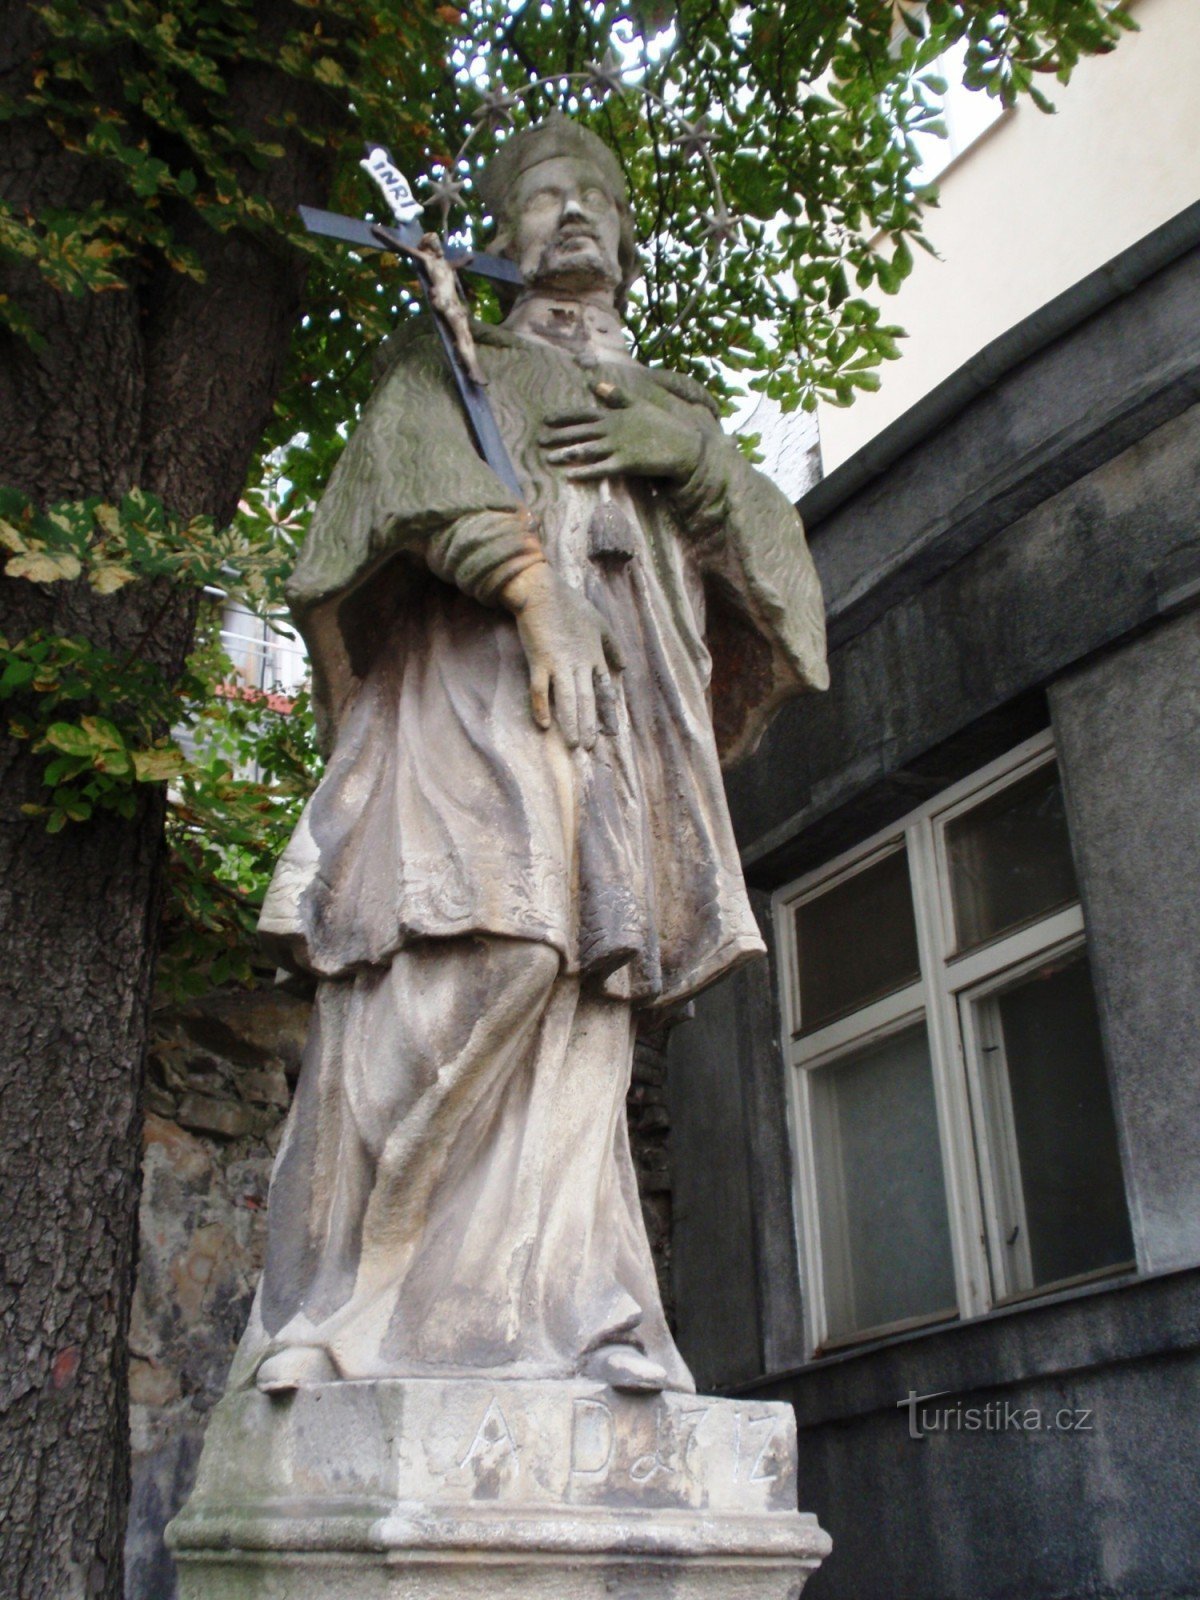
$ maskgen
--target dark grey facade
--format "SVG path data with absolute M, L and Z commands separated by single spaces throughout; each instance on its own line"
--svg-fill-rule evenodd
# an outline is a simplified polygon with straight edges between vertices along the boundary
M 940 1600 L 1200 1596 L 1200 405 L 1200 207 L 1194 208 L 997 343 L 801 502 L 829 604 L 832 688 L 791 705 L 728 787 L 743 858 L 767 925 L 771 892 L 872 834 L 1045 727 L 1052 729 L 1065 791 L 1138 1270 L 950 1324 L 806 1360 L 775 965 L 741 973 L 707 993 L 671 1038 L 670 1086 L 674 1195 L 673 1276 L 680 1342 L 702 1388 L 793 1401 L 800 1425 L 802 1501 L 832 1533 L 836 1551 L 806 1592 L 816 1600 Z M 945 1406 L 1006 1407 L 1087 1416 L 1078 1430 L 947 1431 L 911 1439 L 903 1397 L 936 1392 Z

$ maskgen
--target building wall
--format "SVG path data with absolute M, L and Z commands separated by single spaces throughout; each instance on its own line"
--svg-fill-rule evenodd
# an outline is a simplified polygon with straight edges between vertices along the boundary
M 1200 1074 L 1196 1071 L 1200 1030 L 1200 895 L 1193 893 L 1200 832 L 1200 610 L 1188 609 L 1151 633 L 1064 676 L 1050 689 L 1050 703 L 1079 865 L 1110 1067 L 1141 1269 L 1155 1273 L 1200 1262 Z
M 928 213 L 926 230 L 941 259 L 917 250 L 914 271 L 897 296 L 881 298 L 888 320 L 907 330 L 901 360 L 883 366 L 879 393 L 861 396 L 850 409 L 818 407 L 824 472 L 831 472 L 992 339 L 1200 198 L 1200 160 L 1197 153 L 1197 85 L 1200 81 L 1200 7 L 1195 0 L 1143 0 L 1132 8 L 1141 32 L 1124 36 L 1114 53 L 1081 62 L 1067 87 L 1048 79 L 1043 88 L 1058 109 L 1053 117 L 1026 103 L 1008 114 L 940 178 L 940 206 Z
M 1191 249 L 1017 365 L 870 479 L 831 501 L 826 484 L 809 499 L 810 536 L 829 605 L 832 688 L 784 708 L 755 756 L 728 778 L 732 813 L 749 879 L 760 898 L 868 837 L 1041 729 L 1053 728 L 1063 776 L 1140 1273 L 813 1360 L 805 1359 L 778 1008 L 763 970 L 740 972 L 698 997 L 695 1017 L 671 1036 L 669 1080 L 677 1198 L 673 1253 L 680 1344 L 702 1387 L 794 1402 L 800 1431 L 801 1499 L 833 1534 L 834 1553 L 805 1592 L 818 1600 L 1084 1600 L 1159 1600 L 1200 1595 L 1200 1519 L 1195 1518 L 1195 1406 L 1200 1388 L 1200 1145 L 1195 1137 L 1200 873 L 1195 776 L 1200 770 L 1200 248 Z M 1052 1419 L 1064 1409 L 1091 1415 L 1085 1432 L 1011 1424 L 910 1439 L 903 1399 L 939 1391 L 957 1411 L 991 1405 Z
M 1200 1593 L 1200 1527 L 1195 1511 L 1200 1434 L 1191 1422 L 1200 1398 L 1200 1275 L 1195 1272 L 992 1318 L 842 1364 L 840 1370 L 799 1374 L 756 1391 L 755 1399 L 789 1398 L 797 1410 L 801 1500 L 833 1535 L 834 1552 L 805 1590 L 805 1599 L 980 1600 L 995 1595 L 1081 1600 L 1188 1600 Z M 939 1399 L 916 1408 L 905 1397 L 939 1393 Z

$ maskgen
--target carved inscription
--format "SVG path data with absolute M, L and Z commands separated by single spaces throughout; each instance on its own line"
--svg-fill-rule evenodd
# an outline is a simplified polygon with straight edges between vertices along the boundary
M 589 1502 L 599 1492 L 646 1488 L 690 1504 L 722 1468 L 734 1484 L 758 1485 L 775 1483 L 788 1472 L 788 1429 L 777 1409 L 697 1400 L 689 1405 L 680 1396 L 629 1409 L 597 1394 L 572 1396 L 555 1420 L 556 1442 L 542 1431 L 530 1432 L 531 1422 L 514 1394 L 515 1412 L 507 1394 L 491 1393 L 468 1440 L 465 1431 L 452 1459 L 454 1480 L 476 1500 L 519 1494 L 539 1496 L 559 1472 L 560 1493 L 569 1483 Z
M 478 1461 L 492 1468 L 510 1458 L 515 1463 L 519 1461 L 520 1448 L 497 1400 L 492 1398 L 480 1422 L 470 1446 L 459 1465 L 462 1470 Z
M 655 1413 L 655 1442 L 653 1450 L 635 1460 L 630 1470 L 631 1481 L 639 1484 L 648 1483 L 660 1474 L 671 1477 L 687 1477 L 691 1470 L 691 1457 L 698 1431 L 712 1410 L 712 1406 L 698 1406 L 673 1414 L 661 1403 Z
M 663 1407 L 656 1408 L 655 1421 L 655 1439 L 653 1451 L 636 1459 L 630 1469 L 630 1477 L 635 1484 L 644 1484 L 653 1480 L 660 1473 L 672 1476 L 678 1469 L 664 1451 L 663 1424 Z
M 740 1408 L 734 1413 L 734 1481 L 769 1482 L 779 1478 L 779 1472 L 770 1470 L 769 1454 L 776 1439 L 778 1420 L 769 1414 L 755 1416 L 743 1413 Z
M 607 1404 L 596 1399 L 585 1398 L 574 1401 L 572 1425 L 570 1474 L 572 1478 L 601 1478 L 606 1475 L 612 1462 L 615 1445 L 615 1427 L 613 1415 Z
M 714 1409 L 711 1405 L 699 1405 L 680 1412 L 680 1424 L 682 1436 L 682 1470 L 689 1475 L 692 1471 L 692 1455 L 699 1431 Z

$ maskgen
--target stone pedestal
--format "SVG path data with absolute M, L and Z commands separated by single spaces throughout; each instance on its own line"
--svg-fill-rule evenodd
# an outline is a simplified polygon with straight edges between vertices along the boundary
M 254 1391 L 229 1395 L 211 1418 L 193 1497 L 168 1531 L 185 1600 L 518 1600 L 794 1600 L 831 1545 L 813 1516 L 797 1512 L 795 1430 L 790 1406 L 667 1394 L 637 1398 L 588 1382 L 502 1382 L 418 1379 L 329 1384 L 273 1400 Z

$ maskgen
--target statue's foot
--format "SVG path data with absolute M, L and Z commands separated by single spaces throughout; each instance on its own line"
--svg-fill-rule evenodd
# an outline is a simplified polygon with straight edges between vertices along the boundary
M 585 1376 L 602 1382 L 619 1391 L 641 1393 L 659 1392 L 668 1386 L 669 1380 L 666 1370 L 633 1345 L 616 1343 L 598 1347 L 588 1358 L 584 1371 Z
M 296 1346 L 283 1349 L 267 1359 L 259 1366 L 255 1380 L 258 1390 L 271 1394 L 287 1394 L 301 1387 L 335 1381 L 339 1374 L 326 1350 L 316 1346 Z

